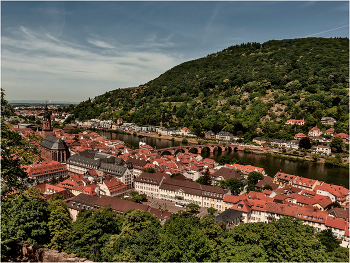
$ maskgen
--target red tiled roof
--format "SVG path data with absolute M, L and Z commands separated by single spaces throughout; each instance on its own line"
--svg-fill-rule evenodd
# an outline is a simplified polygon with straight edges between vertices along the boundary
M 339 133 L 333 136 L 334 137 L 339 137 L 343 139 L 345 139 L 349 138 L 349 135 L 344 133 Z
M 285 173 L 279 172 L 274 176 L 277 177 L 279 179 L 281 179 L 289 181 L 294 179 L 295 178 L 297 177 L 294 175 L 287 174 Z
M 108 180 L 104 180 L 104 182 L 103 182 L 107 187 L 110 193 L 124 189 L 127 189 L 127 186 L 123 183 L 119 181 L 115 178 Z
M 267 202 L 266 205 L 266 212 L 282 215 L 297 217 L 297 214 L 299 207 L 295 205 L 289 203 L 287 204 L 280 204 L 273 202 Z
M 226 194 L 224 197 L 223 201 L 226 202 L 235 204 L 233 203 L 237 203 L 242 200 L 246 200 L 247 196 L 247 194 L 241 195 L 242 196 L 237 196 Z
M 327 216 L 327 212 L 326 211 L 322 211 L 316 208 L 303 207 L 299 207 L 298 214 L 298 216 L 297 217 L 303 220 L 315 222 L 322 224 L 324 224 L 326 220 Z
M 325 224 L 328 227 L 344 230 L 346 229 L 346 221 L 342 218 L 337 218 L 332 216 L 328 216 L 326 221 Z

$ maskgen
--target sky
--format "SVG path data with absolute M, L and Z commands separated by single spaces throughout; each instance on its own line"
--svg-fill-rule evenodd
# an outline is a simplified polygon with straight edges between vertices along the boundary
M 19 2 L 1 1 L 1 86 L 5 90 L 6 100 L 40 100 L 80 102 L 115 89 L 139 86 L 157 77 L 166 71 L 181 63 L 215 53 L 233 45 L 250 42 L 265 42 L 273 39 L 277 40 L 310 37 L 349 37 L 349 2 L 345 1 L 274 1 L 270 2 L 260 1 L 227 1 L 221 2 L 185 1 L 175 2 L 152 1 L 127 2 L 113 1 L 102 2 L 70 1 L 66 2 L 24 1 Z

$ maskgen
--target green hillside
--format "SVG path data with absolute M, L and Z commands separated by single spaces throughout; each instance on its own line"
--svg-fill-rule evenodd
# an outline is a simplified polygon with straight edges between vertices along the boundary
M 122 118 L 126 122 L 134 122 L 140 125 L 162 125 L 166 127 L 187 126 L 198 134 L 205 130 L 218 130 L 222 129 L 249 138 L 260 135 L 270 138 L 280 138 L 291 139 L 295 132 L 306 132 L 316 124 L 323 129 L 328 128 L 321 124 L 320 119 L 327 116 L 334 117 L 337 121 L 335 126 L 336 132 L 347 132 L 348 123 L 349 83 L 349 38 L 305 38 L 304 39 L 274 40 L 263 43 L 249 43 L 233 46 L 214 54 L 195 60 L 183 63 L 167 71 L 157 78 L 137 87 L 114 90 L 80 103 L 74 110 L 74 116 L 84 121 L 91 118 L 112 119 Z M 305 119 L 306 123 L 303 127 L 286 127 L 284 122 L 290 119 Z

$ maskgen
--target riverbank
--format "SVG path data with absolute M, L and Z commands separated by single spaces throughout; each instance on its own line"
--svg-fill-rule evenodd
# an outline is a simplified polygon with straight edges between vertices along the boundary
M 267 156 L 262 154 L 264 150 L 256 151 L 257 146 L 252 145 L 253 153 L 249 153 L 242 151 L 215 151 L 211 153 L 208 151 L 202 151 L 200 155 L 204 158 L 209 158 L 218 162 L 222 156 L 226 156 L 240 160 L 247 164 L 259 167 L 264 167 L 267 174 L 273 177 L 277 172 L 281 171 L 287 174 L 292 174 L 303 177 L 323 181 L 331 184 L 342 185 L 348 188 L 349 186 L 349 170 L 347 169 L 336 167 L 328 167 L 323 163 L 316 163 L 310 160 L 308 161 L 293 161 L 286 158 L 280 158 L 279 154 L 282 154 L 282 150 L 277 148 L 271 148 L 263 147 L 267 152 L 271 152 L 271 156 Z M 148 136 L 142 139 L 147 144 L 156 149 L 191 145 L 193 143 L 182 143 L 182 138 L 174 137 L 174 141 L 172 141 L 170 135 L 167 140 L 164 135 L 160 137 L 156 134 L 151 137 Z M 131 145 L 133 149 L 139 148 L 140 137 L 126 134 L 117 133 L 113 133 L 110 131 L 99 131 L 97 132 L 110 140 L 120 140 Z M 276 153 L 278 156 L 274 157 Z M 301 155 L 299 158 L 303 158 Z
M 162 139 L 172 141 L 173 138 L 175 142 L 176 141 L 182 142 L 183 139 L 187 139 L 188 143 L 194 144 L 198 144 L 197 140 L 193 138 L 181 137 L 176 137 L 164 135 L 160 136 L 157 134 L 144 134 L 139 133 L 138 135 L 141 135 L 147 137 Z

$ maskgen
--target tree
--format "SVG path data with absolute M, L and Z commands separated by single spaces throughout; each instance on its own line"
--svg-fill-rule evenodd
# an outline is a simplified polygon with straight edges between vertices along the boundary
M 58 179 L 58 182 L 63 182 L 65 180 L 61 174 Z
M 171 174 L 170 177 L 171 178 L 178 176 L 182 175 L 180 174 L 182 173 L 174 173 L 176 174 Z
M 253 185 L 255 186 L 259 181 L 260 180 L 264 179 L 264 178 L 263 174 L 260 173 L 256 171 L 254 171 L 248 174 L 248 184 Z
M 248 185 L 246 189 L 247 193 L 249 193 L 251 191 L 256 191 L 255 186 L 258 182 L 260 180 L 264 179 L 264 176 L 260 173 L 256 171 L 254 171 L 248 174 Z
M 150 212 L 146 212 L 136 209 L 134 209 L 128 213 L 124 216 L 124 223 L 123 221 L 122 229 L 120 235 L 122 236 L 129 235 L 131 236 L 137 233 L 151 225 L 159 226 L 159 222 Z
M 222 130 L 222 126 L 218 124 L 214 124 L 212 127 L 212 131 L 216 134 L 218 133 Z
M 341 208 L 341 205 L 336 201 L 334 202 L 333 202 L 325 207 L 325 210 L 328 210 L 335 207 L 340 208 Z
M 131 191 L 130 194 L 133 198 L 134 197 L 138 195 L 139 194 L 138 191 Z
M 155 168 L 149 167 L 145 168 L 141 171 L 148 173 L 155 173 L 156 172 Z
M 320 155 L 316 153 L 315 153 L 311 155 L 311 157 L 313 160 L 313 162 L 317 162 L 320 158 Z
M 192 203 L 190 203 L 186 205 L 186 210 L 193 214 L 197 213 L 198 212 L 200 207 L 199 206 L 199 205 Z
M 204 185 L 211 185 L 211 181 L 212 183 L 210 175 L 209 168 L 207 168 L 203 175 L 204 176 L 199 177 L 196 182 L 197 182 Z
M 315 228 L 303 224 L 302 220 L 288 217 L 284 217 L 276 221 L 276 220 L 268 224 L 264 223 L 256 223 L 244 224 L 237 226 L 232 230 L 228 234 L 220 248 L 218 261 L 235 262 L 243 261 L 247 262 L 254 261 L 271 261 L 275 262 L 302 261 L 327 261 L 329 258 L 325 251 L 325 247 L 317 240 L 315 232 Z
M 326 247 L 326 251 L 329 252 L 330 252 L 334 251 L 336 247 L 338 247 L 341 242 L 339 241 L 341 240 L 336 239 L 331 229 L 327 229 L 322 231 L 317 234 L 318 237 L 320 242 Z
M 228 156 L 222 156 L 221 158 L 220 156 L 219 162 L 218 160 L 219 164 L 223 165 L 226 164 L 230 164 L 231 162 L 231 158 Z
M 305 137 L 301 139 L 299 143 L 299 148 L 307 149 L 311 149 L 311 145 L 310 140 L 308 137 Z
M 207 210 L 208 214 L 213 215 L 214 215 L 217 210 L 215 208 L 211 207 L 207 208 Z
M 6 200 L 2 200 L 1 211 L 2 215 L 1 222 L 1 241 L 18 239 L 24 242 L 28 242 L 32 244 L 39 244 L 44 245 L 50 241 L 48 225 L 48 221 L 50 213 L 48 205 L 44 200 L 42 194 L 32 187 L 28 191 L 7 196 Z
M 183 262 L 198 262 L 217 261 L 217 258 L 215 257 L 214 248 L 208 237 L 201 229 L 200 220 L 191 213 L 181 211 L 177 214 L 173 214 L 170 219 L 165 222 L 164 229 L 160 237 L 160 243 L 159 247 L 160 255 L 160 261 Z
M 232 195 L 239 195 L 242 190 L 243 192 L 244 187 L 244 183 L 238 179 L 236 178 L 228 178 L 230 179 L 223 180 L 219 182 L 219 184 L 221 188 L 230 190 Z
M 53 176 L 50 181 L 51 185 L 52 183 L 53 185 L 57 183 L 57 181 L 55 177 Z
M 265 184 L 267 185 L 264 185 L 263 190 L 268 190 L 272 191 L 273 189 L 269 184 Z
M 126 212 L 123 216 L 119 216 L 118 219 L 121 223 L 120 230 L 120 234 L 112 235 L 104 248 L 102 257 L 103 261 L 146 261 L 159 261 L 159 254 L 158 250 L 159 242 L 160 223 L 151 213 L 133 209 Z
M 67 206 L 67 203 L 62 200 L 64 199 L 57 197 L 51 198 L 48 202 L 51 210 L 50 215 L 48 221 L 48 226 L 50 234 L 51 239 L 49 244 L 46 246 L 51 249 L 60 251 L 64 251 L 66 247 L 65 243 L 71 231 L 71 224 L 72 226 L 71 220 Z
M 5 125 L 3 117 L 9 114 L 11 107 L 4 98 L 4 94 L 1 90 L 2 113 L 1 120 L 1 192 L 1 198 L 4 199 L 7 194 L 14 190 L 26 190 L 26 183 L 31 183 L 32 181 L 27 175 L 21 166 L 30 164 L 34 162 L 42 160 L 39 149 L 35 145 L 31 145 L 29 141 L 22 138 L 22 137 L 18 132 L 11 130 L 9 125 Z M 39 138 L 33 135 L 33 140 L 39 142 Z
M 116 234 L 118 230 L 117 226 L 117 221 L 115 212 L 109 207 L 101 207 L 98 211 L 88 210 L 83 210 L 79 212 L 77 219 L 72 225 L 72 230 L 70 234 L 67 239 L 66 246 L 67 247 L 66 252 L 75 254 L 79 257 L 84 257 L 90 260 L 95 261 L 100 261 L 101 257 L 101 249 L 110 238 L 111 235 Z
M 333 138 L 330 144 L 332 152 L 339 153 L 340 153 L 344 150 L 342 150 L 344 143 L 342 138 L 338 137 L 333 137 Z

